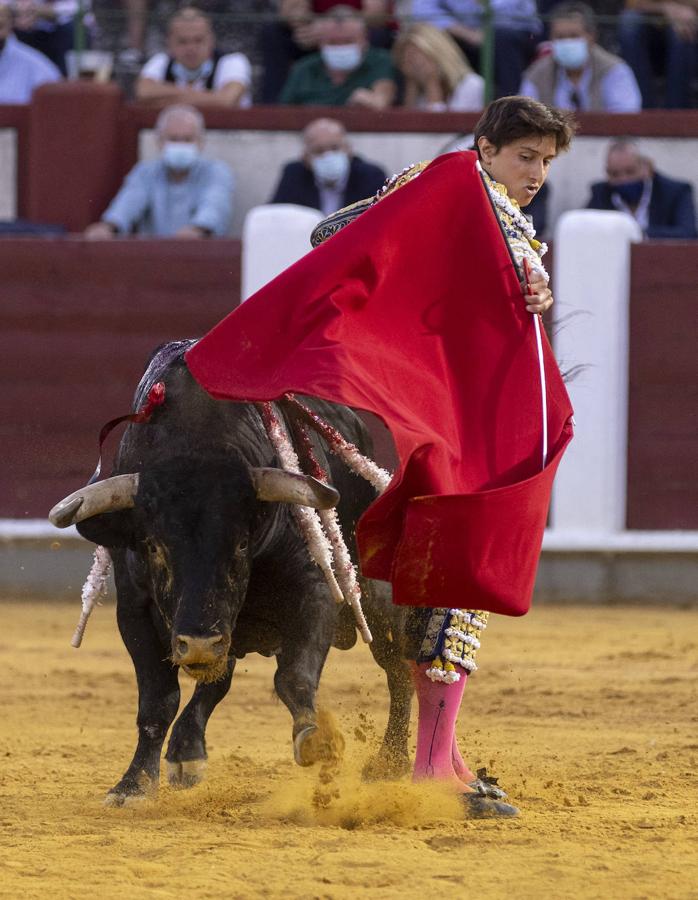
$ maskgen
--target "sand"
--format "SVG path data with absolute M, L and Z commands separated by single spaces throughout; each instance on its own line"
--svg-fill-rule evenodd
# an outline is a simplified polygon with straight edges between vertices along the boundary
M 250 656 L 239 664 L 231 692 L 210 720 L 208 781 L 188 791 L 174 791 L 163 780 L 158 798 L 120 809 L 104 807 L 102 798 L 126 768 L 135 746 L 135 678 L 117 631 L 112 603 L 94 612 L 81 650 L 69 646 L 79 604 L 0 603 L 3 726 L 0 741 L 0 897 L 158 898 L 443 898 L 698 898 L 698 610 L 669 609 L 541 607 L 522 620 L 494 619 L 482 645 L 480 670 L 467 687 L 458 735 L 467 760 L 496 774 L 522 812 L 519 820 L 467 821 L 451 796 L 404 782 L 364 784 L 358 774 L 385 722 L 387 690 L 365 647 L 330 654 L 319 699 L 345 735 L 346 753 L 340 770 L 323 779 L 319 767 L 301 769 L 292 762 L 289 713 L 272 694 L 273 661 Z

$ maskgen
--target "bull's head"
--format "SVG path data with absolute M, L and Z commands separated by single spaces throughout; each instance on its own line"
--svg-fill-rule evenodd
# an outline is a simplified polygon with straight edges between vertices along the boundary
M 132 474 L 115 476 L 72 493 L 53 508 L 48 517 L 57 528 L 75 524 L 83 537 L 111 548 L 126 548 L 132 552 L 128 556 L 128 576 L 118 589 L 145 592 L 154 600 L 170 632 L 172 660 L 200 681 L 218 680 L 226 670 L 232 632 L 246 597 L 252 561 L 273 530 L 275 517 L 265 502 L 290 503 L 322 509 L 335 506 L 340 497 L 335 489 L 310 477 L 272 468 L 253 468 L 228 458 L 204 463 L 180 460 Z

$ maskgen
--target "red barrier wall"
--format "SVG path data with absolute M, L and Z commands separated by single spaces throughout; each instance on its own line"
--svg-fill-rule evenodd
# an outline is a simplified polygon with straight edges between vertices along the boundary
M 0 385 L 3 412 L 0 422 L 4 465 L 0 466 L 0 518 L 44 517 L 52 504 L 87 481 L 96 464 L 98 431 L 108 419 L 129 411 L 134 390 L 151 350 L 166 340 L 202 335 L 239 302 L 240 245 L 232 240 L 193 242 L 127 240 L 95 244 L 78 240 L 35 241 L 4 240 L 0 242 Z M 107 470 L 118 436 L 107 443 Z
M 627 522 L 631 529 L 698 529 L 698 333 L 696 327 L 698 308 L 698 245 L 659 242 L 635 245 L 632 249 L 631 280 L 629 379 L 629 424 Z
M 0 429 L 3 463 L 0 467 L 0 518 L 44 517 L 53 503 L 85 482 L 96 464 L 98 432 L 104 422 L 129 410 L 133 392 L 150 352 L 165 340 L 202 335 L 239 302 L 240 246 L 236 240 L 190 242 L 132 240 L 94 243 L 72 240 L 0 240 L 0 390 L 3 402 Z M 698 482 L 694 474 L 698 457 L 698 368 L 694 322 L 698 301 L 698 248 L 690 244 L 644 244 L 633 247 L 629 375 L 628 526 L 645 529 L 698 528 Z M 382 464 L 391 465 L 390 440 L 382 425 L 372 424 Z M 118 436 L 108 441 L 106 458 L 110 461 Z
M 98 218 L 118 189 L 121 179 L 118 134 L 122 95 L 118 87 L 111 84 L 82 84 L 78 81 L 43 85 L 35 92 L 30 109 L 26 194 L 22 204 L 26 217 L 35 221 L 60 223 L 70 231 L 80 231 Z

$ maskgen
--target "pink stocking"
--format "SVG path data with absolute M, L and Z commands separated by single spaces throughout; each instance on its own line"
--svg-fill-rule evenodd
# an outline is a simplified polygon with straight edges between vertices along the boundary
M 455 740 L 455 725 L 466 680 L 464 672 L 459 681 L 452 684 L 434 682 L 426 676 L 426 670 L 430 667 L 430 663 L 410 663 L 411 669 L 418 700 L 418 723 L 417 746 L 413 777 L 415 781 L 431 778 L 451 782 L 462 791 L 464 785 L 455 775 L 452 753 Z
M 460 780 L 466 783 L 470 783 L 476 779 L 476 775 L 472 771 L 465 762 L 459 750 L 456 737 L 454 733 L 451 751 L 453 767 L 456 774 Z M 467 676 L 463 674 L 461 679 L 465 679 Z

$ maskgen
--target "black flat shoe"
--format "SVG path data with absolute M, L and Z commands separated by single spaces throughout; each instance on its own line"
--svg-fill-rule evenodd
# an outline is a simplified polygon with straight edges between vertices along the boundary
M 468 786 L 480 795 L 486 797 L 499 800 L 503 800 L 507 799 L 507 793 L 500 787 L 496 784 L 496 780 L 489 780 L 478 777 L 474 781 L 468 782 Z
M 513 805 L 488 797 L 476 792 L 466 793 L 461 795 L 469 818 L 484 818 L 515 817 L 519 815 L 519 810 Z

